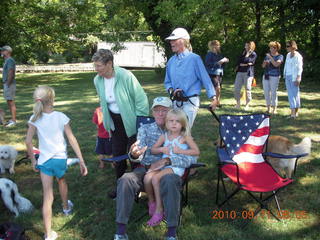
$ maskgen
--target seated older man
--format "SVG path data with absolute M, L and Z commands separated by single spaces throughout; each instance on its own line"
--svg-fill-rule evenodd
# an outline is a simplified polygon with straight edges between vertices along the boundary
M 164 131 L 166 114 L 172 108 L 172 103 L 170 99 L 166 97 L 158 97 L 154 99 L 152 107 L 152 113 L 155 119 L 155 123 L 145 124 L 139 128 L 137 136 L 137 142 L 132 145 L 129 155 L 133 161 L 140 161 L 141 165 L 133 170 L 133 172 L 125 173 L 122 177 L 118 179 L 117 187 L 116 208 L 116 215 L 117 231 L 114 237 L 114 240 L 127 240 L 129 239 L 126 233 L 126 228 L 132 209 L 136 193 L 143 187 L 143 179 L 149 166 L 153 163 L 161 159 L 162 155 L 155 155 L 151 154 L 151 148 L 156 142 L 160 136 Z M 165 215 L 166 217 L 168 230 L 166 239 L 171 240 L 176 240 L 176 229 L 178 225 L 180 212 L 180 202 L 181 198 L 180 193 L 182 183 L 180 177 L 174 174 L 169 174 L 162 177 L 160 185 L 161 197 L 163 201 Z M 196 161 L 196 158 L 191 156 L 183 156 L 187 168 Z

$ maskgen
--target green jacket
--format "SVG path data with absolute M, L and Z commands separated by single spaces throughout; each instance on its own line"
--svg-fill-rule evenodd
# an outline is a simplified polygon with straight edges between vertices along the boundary
M 114 68 L 115 73 L 115 77 L 114 92 L 116 101 L 119 108 L 120 112 L 127 136 L 130 137 L 136 133 L 136 116 L 148 116 L 149 112 L 149 106 L 147 97 L 143 89 L 138 81 L 134 75 L 129 71 L 123 68 L 119 67 Z M 96 75 L 94 79 L 94 83 L 100 100 L 100 105 L 102 109 L 103 117 L 103 122 L 104 126 L 107 131 L 113 130 L 115 129 L 114 124 L 109 112 L 108 108 L 105 94 L 104 77 Z

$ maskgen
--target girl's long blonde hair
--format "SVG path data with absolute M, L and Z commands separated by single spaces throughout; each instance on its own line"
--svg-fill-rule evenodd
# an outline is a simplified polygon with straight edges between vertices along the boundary
M 181 133 L 182 136 L 191 136 L 191 131 L 190 129 L 188 120 L 186 115 L 184 111 L 180 109 L 172 109 L 167 113 L 166 120 L 166 128 L 168 131 L 167 124 L 168 120 L 170 116 L 177 116 L 178 119 L 182 126 Z
M 53 105 L 55 94 L 54 89 L 48 86 L 38 86 L 35 90 L 33 96 L 35 103 L 33 109 L 33 118 L 30 120 L 33 122 L 37 121 L 40 117 L 41 118 L 43 112 L 44 106 Z

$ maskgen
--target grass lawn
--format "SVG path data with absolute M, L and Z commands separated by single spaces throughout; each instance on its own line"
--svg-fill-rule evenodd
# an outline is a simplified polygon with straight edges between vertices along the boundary
M 266 216 L 257 218 L 243 230 L 240 226 L 242 221 L 228 219 L 212 220 L 212 212 L 217 209 L 215 200 L 217 177 L 215 148 L 213 143 L 218 137 L 217 124 L 205 108 L 200 109 L 193 130 L 193 135 L 201 150 L 201 156 L 199 161 L 206 163 L 207 167 L 200 170 L 199 176 L 191 181 L 190 186 L 189 206 L 183 209 L 182 225 L 178 228 L 178 236 L 180 240 L 239 239 L 257 240 L 270 239 L 282 240 L 295 239 L 313 240 L 319 239 L 320 173 L 320 159 L 319 140 L 320 126 L 319 122 L 320 114 L 320 86 L 313 83 L 302 82 L 302 101 L 303 107 L 297 120 L 289 120 L 285 118 L 289 113 L 288 102 L 282 79 L 279 91 L 279 113 L 271 118 L 272 134 L 286 136 L 297 143 L 305 136 L 309 136 L 319 142 L 313 144 L 311 156 L 299 164 L 295 182 L 279 194 L 280 203 L 283 209 L 290 213 L 289 218 L 279 222 Z M 69 240 L 73 239 L 91 239 L 99 240 L 112 239 L 115 231 L 115 201 L 107 198 L 107 192 L 116 184 L 113 170 L 109 167 L 103 170 L 98 169 L 98 162 L 94 151 L 96 131 L 91 121 L 93 112 L 98 105 L 98 101 L 93 83 L 94 73 L 52 73 L 48 74 L 18 74 L 17 94 L 18 124 L 15 128 L 0 128 L 0 145 L 14 145 L 19 151 L 19 158 L 25 154 L 25 147 L 24 142 L 26 130 L 26 123 L 32 112 L 33 103 L 32 94 L 37 85 L 50 85 L 56 89 L 56 110 L 66 113 L 72 120 L 71 125 L 80 145 L 89 169 L 88 177 L 80 177 L 78 166 L 70 169 L 66 176 L 69 186 L 69 195 L 75 205 L 74 212 L 71 216 L 65 217 L 61 214 L 61 204 L 56 185 L 55 190 L 56 199 L 53 206 L 53 229 L 57 231 L 61 239 Z M 27 235 L 33 240 L 42 239 L 43 229 L 41 213 L 42 195 L 40 178 L 38 174 L 33 172 L 29 163 L 16 166 L 16 175 L 5 174 L 1 177 L 7 177 L 12 179 L 18 184 L 21 194 L 31 200 L 35 207 L 34 212 L 15 218 L 0 201 L 0 223 L 7 221 L 14 221 L 23 225 L 27 230 Z M 166 229 L 165 222 L 154 228 L 146 227 L 146 218 L 137 223 L 131 222 L 128 226 L 128 232 L 130 239 L 136 240 L 143 239 L 163 239 Z M 134 71 L 137 77 L 147 93 L 150 104 L 154 97 L 166 94 L 163 88 L 162 79 L 156 76 L 153 71 Z M 236 111 L 233 107 L 233 79 L 225 79 L 223 90 L 223 108 L 217 110 L 217 114 L 231 114 L 248 113 L 244 111 Z M 257 206 L 253 201 L 248 201 L 248 194 L 240 193 L 223 210 L 235 210 L 240 211 L 244 208 L 253 210 Z M 253 89 L 253 107 L 247 112 L 258 112 L 265 111 L 263 94 L 259 80 L 258 86 Z M 145 204 L 135 204 L 132 214 L 132 219 L 146 209 Z M 296 211 L 305 211 L 307 218 L 302 219 L 295 216 Z M 201 104 L 205 107 L 209 102 L 203 92 Z M 0 108 L 7 109 L 1 93 Z M 70 157 L 74 156 L 70 150 Z

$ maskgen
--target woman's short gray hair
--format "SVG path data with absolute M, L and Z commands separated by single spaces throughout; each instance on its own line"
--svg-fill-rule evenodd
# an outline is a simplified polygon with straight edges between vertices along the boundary
M 113 64 L 113 59 L 114 59 L 112 51 L 108 49 L 100 49 L 93 55 L 92 60 L 94 62 L 101 62 L 105 64 L 106 64 L 110 61 L 112 61 L 112 66 Z

